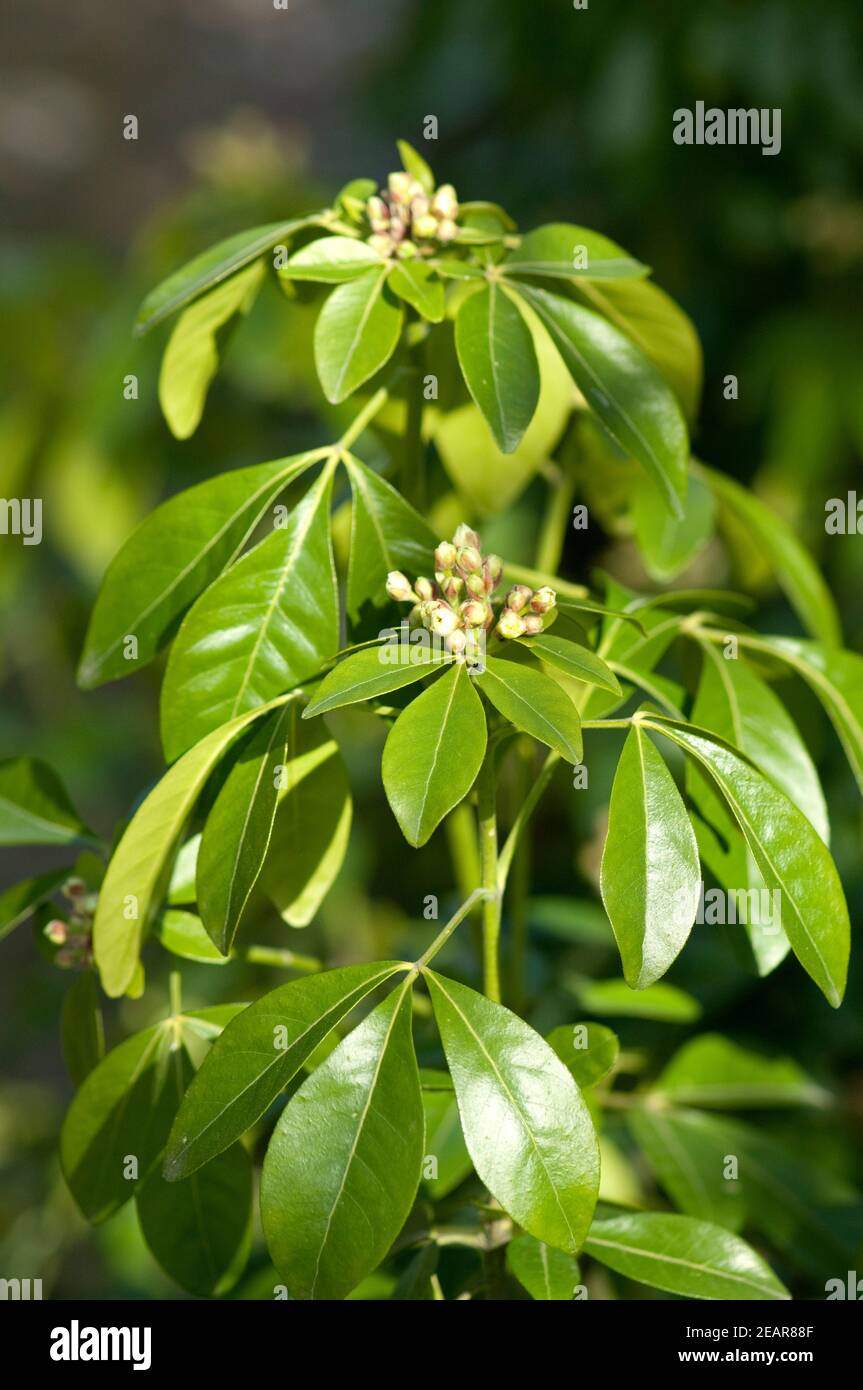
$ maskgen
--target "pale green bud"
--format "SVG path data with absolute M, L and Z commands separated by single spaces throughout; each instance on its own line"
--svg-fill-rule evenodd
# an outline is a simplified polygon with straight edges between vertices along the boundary
M 390 216 L 389 211 L 383 199 L 377 196 L 373 196 L 367 201 L 366 209 L 370 224 L 374 232 L 385 232 L 390 224 Z
M 464 586 L 464 580 L 457 576 L 447 576 L 442 580 L 441 587 L 444 595 L 448 601 L 452 602 L 457 600 Z
M 498 555 L 491 554 L 485 557 L 484 567 L 491 581 L 491 587 L 494 588 L 500 581 L 503 571 L 503 561 Z
M 511 609 L 516 612 L 521 612 L 527 605 L 530 601 L 533 595 L 533 591 L 527 586 L 523 585 L 515 585 L 509 592 L 506 597 L 505 603 Z
M 472 545 L 465 545 L 459 549 L 457 557 L 457 563 L 459 567 L 466 575 L 478 572 L 481 568 L 482 562 L 482 558 L 479 550 Z
M 400 170 L 389 174 L 388 179 L 388 187 L 391 199 L 397 203 L 406 204 L 410 203 L 413 193 L 413 181 L 408 173 Z
M 453 546 L 457 549 L 466 546 L 471 546 L 481 551 L 481 543 L 480 538 L 477 532 L 462 522 L 457 528 L 452 541 Z
M 412 600 L 417 597 L 406 576 L 398 571 L 392 571 L 387 574 L 386 591 L 390 598 L 400 602 Z
M 458 656 L 464 653 L 468 642 L 468 636 L 462 629 L 457 628 L 444 639 L 446 648 L 454 655 Z
M 459 207 L 455 189 L 451 184 L 444 184 L 437 189 L 432 200 L 432 210 L 442 219 L 453 221 L 458 217 Z
M 484 598 L 487 590 L 483 575 L 479 573 L 475 573 L 470 575 L 467 580 L 467 587 L 470 592 L 477 597 Z
M 414 196 L 411 201 L 410 208 L 411 216 L 414 223 L 417 219 L 428 215 L 430 210 L 430 201 L 427 195 L 423 192 Z
M 413 218 L 412 229 L 414 235 L 419 239 L 429 239 L 437 237 L 439 226 L 438 222 L 433 215 L 427 213 Z
M 46 924 L 43 935 L 54 945 L 62 946 L 67 941 L 67 927 L 66 923 L 59 919 L 53 919 Z
M 419 577 L 415 582 L 414 588 L 417 595 L 422 601 L 428 601 L 434 599 L 434 587 L 430 580 L 424 577 Z
M 444 219 L 438 224 L 437 233 L 437 237 L 440 242 L 450 242 L 456 238 L 459 230 L 455 221 L 448 219 Z
M 490 615 L 490 611 L 487 604 L 475 599 L 463 603 L 459 611 L 463 622 L 470 627 L 477 627 L 484 626 Z
M 436 570 L 445 571 L 450 569 L 455 565 L 457 557 L 456 547 L 451 542 L 441 542 L 435 550 L 435 564 Z
M 389 235 L 381 233 L 376 233 L 367 239 L 369 246 L 379 254 L 384 257 L 388 257 L 392 254 L 393 248 L 393 243 L 392 239 Z
M 413 241 L 409 240 L 404 240 L 396 247 L 396 254 L 399 259 L 410 259 L 416 257 L 417 253 L 417 248 Z
M 501 612 L 497 625 L 496 631 L 502 638 L 514 639 L 523 635 L 526 630 L 524 621 L 518 613 L 506 606 Z
M 428 618 L 427 626 L 434 632 L 443 637 L 449 636 L 459 625 L 458 616 L 448 603 L 438 600 L 423 605 Z
M 549 611 L 556 605 L 556 592 L 549 586 L 543 586 L 534 593 L 530 601 L 530 608 L 536 614 L 543 614 Z

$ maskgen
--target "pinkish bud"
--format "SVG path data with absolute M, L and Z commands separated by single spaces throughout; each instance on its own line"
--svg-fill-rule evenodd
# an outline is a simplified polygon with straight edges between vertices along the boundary
M 533 595 L 533 591 L 528 587 L 524 585 L 517 585 L 511 588 L 505 599 L 506 606 L 516 612 L 521 612 L 527 605 L 530 601 Z
M 437 237 L 439 225 L 437 219 L 432 215 L 427 213 L 413 218 L 412 229 L 413 235 L 419 239 L 431 239 Z
M 369 221 L 373 231 L 377 233 L 386 232 L 390 224 L 390 217 L 388 209 L 382 198 L 375 196 L 369 199 L 366 206 Z
M 503 561 L 498 555 L 491 554 L 485 557 L 484 567 L 487 571 L 491 579 L 493 589 L 499 582 L 503 572 Z
M 457 576 L 449 576 L 444 578 L 441 586 L 444 596 L 448 601 L 453 602 L 458 599 L 462 589 L 464 588 L 464 580 Z
M 368 245 L 380 255 L 384 257 L 389 257 L 393 250 L 393 243 L 392 239 L 389 235 L 381 233 L 377 233 L 368 238 Z
M 435 551 L 435 564 L 436 570 L 445 571 L 451 569 L 455 565 L 457 557 L 456 547 L 452 543 L 444 541 L 439 544 Z
M 425 614 L 427 618 L 426 626 L 433 632 L 443 637 L 449 636 L 459 625 L 459 620 L 457 615 L 447 602 L 437 600 L 423 605 Z
M 402 602 L 415 599 L 416 596 L 406 576 L 397 570 L 388 573 L 386 584 L 386 590 L 389 597 L 397 601 Z
M 87 886 L 82 878 L 74 876 L 66 880 L 63 884 L 61 890 L 64 896 L 71 901 L 81 898 L 86 894 Z
M 487 589 L 484 577 L 482 573 L 476 573 L 469 576 L 466 582 L 468 590 L 475 596 L 479 598 L 484 598 L 486 594 Z
M 543 621 L 542 616 L 535 613 L 526 613 L 523 618 L 525 634 L 532 635 L 536 634 L 542 631 L 543 627 Z
M 556 605 L 556 592 L 549 586 L 543 586 L 534 593 L 530 601 L 530 607 L 533 612 L 537 614 L 543 614 L 549 611 Z
M 466 648 L 468 641 L 468 635 L 461 629 L 457 628 L 444 639 L 446 648 L 454 655 L 459 656 L 463 654 Z
M 457 561 L 458 566 L 466 576 L 479 571 L 482 565 L 482 558 L 479 549 L 471 545 L 466 545 L 458 550 Z
M 490 615 L 490 611 L 488 605 L 478 600 L 469 600 L 461 605 L 460 614 L 463 622 L 470 627 L 477 627 L 485 625 Z
M 457 528 L 452 541 L 453 546 L 457 549 L 466 546 L 471 546 L 481 551 L 481 543 L 480 538 L 477 532 L 462 522 Z
M 459 229 L 455 221 L 448 219 L 444 219 L 439 223 L 437 231 L 437 237 L 439 241 L 444 243 L 452 241 L 457 237 Z
M 59 919 L 52 919 L 44 928 L 44 935 L 53 945 L 62 946 L 67 941 L 67 924 Z
M 432 200 L 432 209 L 440 218 L 454 221 L 458 214 L 459 208 L 455 188 L 450 184 L 444 184 L 437 189 Z
M 525 623 L 519 614 L 509 607 L 504 607 L 498 621 L 496 631 L 502 638 L 513 639 L 522 636 L 525 632 Z
M 388 178 L 388 188 L 391 199 L 398 204 L 409 204 L 413 195 L 413 181 L 407 172 L 397 171 L 390 174 Z

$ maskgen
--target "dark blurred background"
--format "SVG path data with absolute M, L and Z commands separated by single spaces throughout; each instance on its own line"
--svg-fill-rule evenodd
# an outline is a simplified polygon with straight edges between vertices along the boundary
M 702 458 L 748 482 L 796 527 L 819 557 L 841 607 L 848 645 L 861 649 L 863 541 L 824 535 L 824 500 L 860 486 L 863 442 L 863 341 L 859 330 L 863 257 L 863 28 L 859 6 L 834 0 L 709 0 L 573 5 L 567 0 L 376 0 L 293 0 L 281 11 L 268 0 L 151 0 L 133 7 L 92 0 L 62 8 L 48 0 L 4 4 L 0 45 L 1 345 L 0 494 L 44 498 L 44 542 L 36 548 L 1 538 L 0 755 L 35 754 L 57 766 L 89 823 L 105 836 L 161 768 L 156 719 L 159 667 L 85 696 L 73 677 L 88 612 L 103 569 L 136 522 L 162 497 L 220 470 L 258 462 L 324 439 L 309 351 L 312 317 L 269 295 L 237 334 L 197 435 L 182 445 L 171 438 L 155 400 L 159 358 L 168 331 L 133 341 L 130 326 L 145 291 L 197 251 L 239 229 L 324 205 L 345 180 L 394 168 L 396 137 L 412 140 L 463 197 L 496 199 L 525 227 L 558 218 L 598 228 L 654 267 L 655 278 L 694 318 L 705 349 L 705 393 L 693 447 Z M 70 1206 L 53 1159 L 56 1133 L 70 1089 L 60 1062 L 56 1020 L 67 979 L 40 960 L 26 927 L 3 944 L 0 1230 L 7 1242 L 1 1273 L 38 1263 L 55 1294 L 142 1296 L 172 1292 L 141 1248 L 129 1212 L 93 1241 Z M 844 1087 L 849 1117 L 823 1143 L 842 1176 L 853 1176 L 863 1102 L 859 951 L 849 1005 L 834 1016 L 786 965 L 759 992 L 759 1019 L 748 1008 L 754 983 L 740 972 L 723 975 L 707 943 L 689 952 L 675 979 L 701 999 L 709 1022 L 794 1053 Z M 450 891 L 443 849 L 421 892 L 398 875 L 405 858 L 393 823 L 359 814 L 343 879 L 307 939 L 331 958 L 389 949 L 415 918 L 423 891 Z M 560 790 L 545 812 L 536 860 L 537 894 L 590 896 L 613 749 L 587 803 Z M 782 108 L 782 153 L 772 158 L 751 147 L 685 148 L 672 143 L 672 112 L 702 100 L 708 105 Z M 856 919 L 861 911 L 860 814 L 850 777 L 822 720 L 798 691 L 796 711 L 812 737 L 831 805 L 835 845 Z M 379 806 L 376 734 L 357 723 L 350 761 L 360 807 Z M 755 558 L 737 579 L 759 596 L 765 628 L 799 630 Z M 215 989 L 204 967 L 189 973 L 201 1000 L 250 996 L 271 981 L 233 966 Z M 567 549 L 569 574 L 583 580 L 595 562 L 633 577 L 627 548 L 594 535 L 584 556 Z M 558 922 L 555 947 L 533 953 L 535 985 L 549 983 L 559 949 L 583 949 Z M 6 853 L 2 884 L 53 862 L 50 853 Z M 161 1007 L 148 997 L 110 1019 L 111 1042 Z M 726 556 L 716 544 L 699 561 L 698 582 L 729 583 Z M 532 528 L 530 495 L 513 512 L 513 545 Z M 739 401 L 723 399 L 722 378 L 739 376 Z M 438 117 L 438 142 L 422 143 L 425 116 Z M 139 400 L 123 399 L 125 374 L 138 374 Z M 139 139 L 123 139 L 125 116 L 138 117 Z M 666 1050 L 686 1033 L 648 1037 Z M 604 955 L 598 973 L 617 973 L 612 953 Z

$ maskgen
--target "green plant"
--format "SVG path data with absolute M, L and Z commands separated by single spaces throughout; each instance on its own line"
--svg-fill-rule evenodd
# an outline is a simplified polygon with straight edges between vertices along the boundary
M 655 1289 L 694 1297 L 787 1298 L 786 1286 L 740 1234 L 744 1214 L 722 1181 L 721 1156 L 765 1144 L 736 1120 L 703 1113 L 720 1094 L 728 1106 L 820 1104 L 821 1091 L 790 1061 L 762 1059 L 707 1034 L 689 1044 L 640 1092 L 616 1086 L 632 1074 L 611 1029 L 591 1021 L 555 1028 L 546 1039 L 523 1019 L 525 920 L 515 912 L 505 991 L 500 960 L 502 912 L 538 801 L 562 763 L 584 787 L 583 735 L 624 739 L 611 793 L 600 886 L 625 977 L 584 991 L 585 1009 L 608 991 L 649 1012 L 686 1008 L 686 997 L 661 982 L 705 906 L 702 864 L 727 901 L 770 902 L 733 940 L 761 976 L 791 953 L 834 1007 L 845 992 L 850 930 L 815 763 L 773 685 L 790 669 L 814 690 L 863 785 L 863 660 L 841 649 L 834 605 L 814 565 L 790 532 L 739 485 L 689 457 L 702 368 L 695 330 L 639 263 L 604 236 L 563 223 L 522 234 L 494 203 L 462 203 L 406 144 L 383 195 L 369 179 L 351 182 L 329 210 L 234 236 L 173 276 L 144 301 L 141 330 L 182 309 L 165 351 L 159 392 L 166 418 L 178 438 L 194 432 L 227 337 L 272 273 L 290 301 L 327 291 L 314 334 L 317 372 L 334 421 L 335 443 L 214 477 L 162 503 L 129 539 L 110 566 L 92 615 L 79 670 L 85 688 L 132 674 L 169 646 L 160 700 L 166 771 L 108 850 L 81 822 L 52 771 L 23 758 L 0 766 L 3 842 L 88 845 L 72 865 L 9 889 L 2 906 L 7 929 L 34 912 L 43 951 L 78 974 L 63 1015 L 65 1049 L 78 1090 L 60 1136 L 64 1175 L 85 1217 L 102 1222 L 134 1196 L 145 1240 L 168 1274 L 193 1294 L 225 1293 L 245 1268 L 253 1224 L 250 1131 L 268 1133 L 260 1206 L 275 1288 L 294 1298 L 346 1298 L 382 1265 L 393 1298 L 442 1297 L 438 1257 L 452 1246 L 474 1253 L 462 1290 L 486 1298 L 512 1296 L 513 1278 L 535 1298 L 573 1298 L 583 1256 Z M 407 958 L 339 966 L 242 940 L 250 904 L 263 896 L 293 928 L 310 924 L 341 868 L 351 827 L 350 785 L 325 715 L 356 704 L 386 726 L 382 786 L 406 842 L 419 849 L 445 823 L 463 901 L 429 947 Z M 607 578 L 602 598 L 556 574 L 573 508 L 635 535 L 650 575 L 664 582 L 678 574 L 719 525 L 761 546 L 811 638 L 761 635 L 745 625 L 746 599 L 710 589 L 638 594 Z M 142 952 L 151 939 L 172 955 L 201 962 L 276 961 L 302 976 L 252 1002 L 184 1011 L 176 972 L 168 1017 L 104 1054 L 99 1000 L 144 992 Z M 602 1116 L 626 1107 L 632 1136 L 679 1211 L 645 1211 L 599 1184 Z M 485 553 L 473 523 L 501 512 L 539 476 L 548 494 L 533 567 Z M 432 964 L 463 922 L 478 926 L 483 993 L 440 974 Z M 500 776 L 517 763 L 525 770 L 505 840 L 499 834 Z M 428 1035 L 433 1014 L 446 1067 L 417 1067 L 413 1014 Z M 683 680 L 659 669 L 672 649 L 683 653 Z M 65 919 L 48 906 L 59 888 L 69 904 Z

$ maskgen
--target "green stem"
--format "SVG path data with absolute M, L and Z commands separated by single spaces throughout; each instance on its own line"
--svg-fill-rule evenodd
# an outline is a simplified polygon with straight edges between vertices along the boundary
M 251 945 L 236 952 L 237 957 L 249 963 L 270 966 L 278 968 L 295 970 L 301 973 L 309 974 L 319 972 L 323 967 L 322 962 L 316 958 L 306 955 L 299 954 L 287 949 L 275 948 L 259 945 Z
M 334 447 L 335 451 L 346 452 L 361 435 L 371 420 L 382 408 L 389 398 L 389 394 L 386 388 L 381 387 L 372 396 L 366 404 L 357 414 L 340 439 Z
M 548 784 L 560 760 L 560 755 L 552 751 L 547 756 L 527 796 L 522 804 L 499 857 L 496 875 L 499 894 L 503 895 L 514 855 L 521 836 L 531 815 Z
M 169 990 L 170 1010 L 172 1017 L 178 1017 L 182 1011 L 181 975 L 179 971 L 172 970 L 169 975 Z
M 551 484 L 537 547 L 536 560 L 536 569 L 555 575 L 560 563 L 565 541 L 576 484 L 574 478 L 564 473 Z M 560 583 L 555 579 L 554 584 Z
M 497 796 L 495 758 L 495 751 L 492 747 L 487 753 L 477 779 L 478 819 L 481 877 L 482 886 L 486 891 L 482 917 L 483 959 L 483 985 L 486 996 L 497 1003 L 501 1000 L 499 955 L 501 916 L 501 894 L 498 882 L 498 844 L 496 804 Z
M 531 844 L 528 837 L 523 836 L 516 849 L 511 870 L 508 917 L 511 924 L 511 946 L 509 980 L 509 1001 L 515 1012 L 523 1012 L 525 1000 L 525 979 L 528 939 L 528 920 L 527 903 L 529 894 L 531 870 Z M 533 765 L 532 747 L 522 738 L 516 743 L 515 756 L 514 802 L 519 808 L 530 791 Z
M 414 971 L 418 972 L 426 966 L 442 948 L 465 917 L 469 915 L 476 903 L 487 897 L 487 889 L 478 886 L 465 900 L 446 924 L 420 959 L 415 963 Z
M 401 490 L 406 499 L 418 510 L 422 512 L 426 504 L 425 451 L 422 435 L 423 401 L 420 378 L 412 373 L 407 386 L 407 413 L 401 471 Z
M 548 585 L 564 598 L 582 599 L 589 596 L 589 591 L 585 586 L 573 583 L 551 573 L 545 573 L 539 570 L 506 562 L 504 568 L 504 578 L 506 582 L 523 583 L 534 589 Z

